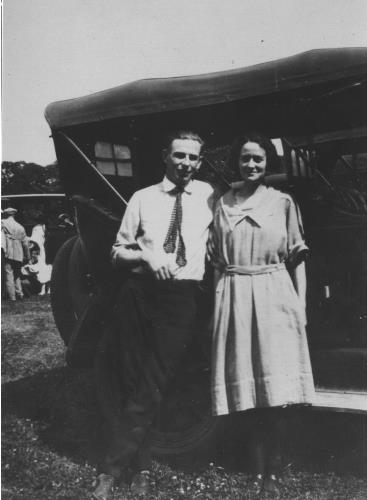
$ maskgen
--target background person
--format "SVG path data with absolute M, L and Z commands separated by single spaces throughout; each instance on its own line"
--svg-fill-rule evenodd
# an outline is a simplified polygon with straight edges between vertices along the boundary
M 291 197 L 264 184 L 266 170 L 279 160 L 274 146 L 269 139 L 257 134 L 245 134 L 233 143 L 230 156 L 230 166 L 240 172 L 243 181 L 237 183 L 218 202 L 214 215 L 213 239 L 215 250 L 213 256 L 217 270 L 212 361 L 212 394 L 214 415 L 221 415 L 253 409 L 258 423 L 253 430 L 256 471 L 262 487 L 265 491 L 275 489 L 277 462 L 279 451 L 279 418 L 282 406 L 313 403 L 314 387 L 305 328 L 305 298 L 306 284 L 304 260 L 308 250 L 304 241 L 300 213 Z
M 38 279 L 39 271 L 40 273 L 39 258 L 39 251 L 35 249 L 30 251 L 31 256 L 29 262 L 21 268 L 21 280 L 23 292 L 26 297 L 30 297 L 32 295 L 41 293 L 42 285 Z
M 24 261 L 28 261 L 30 257 L 26 233 L 24 227 L 15 220 L 14 216 L 17 212 L 16 208 L 9 207 L 3 210 L 1 225 L 2 225 L 2 249 L 4 260 L 5 286 L 8 298 L 12 301 L 16 301 L 16 298 L 23 299 L 23 293 L 21 283 L 21 266 Z
M 33 226 L 31 235 L 29 238 L 30 242 L 34 242 L 37 244 L 39 251 L 39 263 L 46 263 L 45 245 L 46 235 L 46 220 L 43 214 L 38 214 L 35 218 L 36 224 Z
M 48 291 L 48 286 L 51 279 L 52 265 L 46 263 L 46 254 L 45 250 L 46 236 L 46 219 L 43 214 L 38 214 L 36 218 L 36 225 L 32 228 L 32 232 L 29 241 L 30 244 L 35 243 L 38 250 L 37 267 L 37 280 L 40 284 L 41 288 L 38 295 L 45 295 Z
M 110 346 L 112 358 L 108 366 L 114 370 L 108 384 L 101 391 L 101 402 L 111 433 L 111 441 L 93 498 L 100 499 L 111 498 L 111 488 L 123 471 L 131 468 L 134 473 L 131 485 L 132 492 L 137 495 L 149 493 L 148 473 L 150 468 L 149 431 L 169 385 L 180 368 L 193 337 L 199 298 L 202 292 L 200 285 L 204 274 L 207 236 L 212 219 L 212 203 L 213 189 L 209 184 L 191 179 L 201 166 L 202 138 L 191 132 L 181 131 L 172 135 L 163 154 L 166 172 L 162 182 L 136 192 L 132 197 L 126 209 L 112 252 L 113 263 L 118 267 L 128 267 L 133 270 L 122 288 L 116 309 L 116 330 Z M 113 401 L 105 400 L 111 389 L 115 388 Z

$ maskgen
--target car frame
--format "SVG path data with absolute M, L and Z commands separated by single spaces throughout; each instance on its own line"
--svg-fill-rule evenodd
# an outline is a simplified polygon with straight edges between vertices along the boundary
M 267 182 L 291 193 L 298 200 L 305 223 L 305 234 L 311 249 L 311 260 L 307 263 L 309 324 L 308 329 L 313 367 L 317 388 L 314 408 L 367 413 L 367 337 L 363 331 L 367 323 L 367 305 L 364 301 L 367 287 L 367 211 L 364 204 L 365 171 L 356 166 L 367 150 L 367 115 L 365 105 L 367 94 L 367 48 L 316 49 L 315 50 L 245 68 L 194 76 L 141 80 L 86 96 L 50 104 L 44 113 L 51 129 L 64 189 L 72 203 L 78 234 L 63 245 L 55 260 L 51 288 L 52 306 L 56 323 L 67 346 L 67 361 L 73 367 L 103 367 L 103 337 L 119 287 L 126 277 L 126 272 L 114 270 L 110 260 L 110 251 L 128 200 L 136 190 L 160 181 L 164 173 L 161 151 L 167 133 L 177 128 L 195 130 L 206 140 L 206 155 L 199 176 L 223 192 L 236 179 L 226 168 L 227 145 L 245 128 L 260 130 L 274 139 L 281 154 L 281 170 L 267 177 Z M 162 409 L 154 440 L 156 453 L 182 453 L 202 445 L 216 431 L 219 419 L 210 417 L 209 358 L 211 298 L 209 293 L 199 337 L 201 342 L 183 379 L 178 381 L 168 400 L 173 404 Z M 357 183 L 346 195 L 344 186 L 334 185 L 332 180 L 336 162 L 347 162 L 348 154 L 359 161 L 352 161 L 350 174 Z M 171 427 L 180 410 L 172 408 L 185 395 L 187 422 L 181 427 Z M 345 305 L 346 325 L 335 324 L 335 338 L 329 323 L 337 316 L 339 304 Z M 355 258 L 362 267 L 360 272 L 349 264 Z M 350 368 L 342 376 L 340 372 L 341 363 Z M 353 241 L 359 250 L 346 245 L 345 241 Z M 351 295 L 337 302 L 346 289 Z

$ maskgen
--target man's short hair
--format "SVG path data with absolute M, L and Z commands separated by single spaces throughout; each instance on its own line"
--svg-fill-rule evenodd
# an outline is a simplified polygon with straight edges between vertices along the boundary
M 173 141 L 177 139 L 184 140 L 193 140 L 198 142 L 201 146 L 202 149 L 204 145 L 204 142 L 202 138 L 196 133 L 188 130 L 178 130 L 173 132 L 168 135 L 165 144 L 165 149 L 171 148 L 170 147 Z

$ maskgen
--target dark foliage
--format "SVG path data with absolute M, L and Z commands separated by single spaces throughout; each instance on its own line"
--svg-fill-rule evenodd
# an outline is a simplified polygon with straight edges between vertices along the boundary
M 2 195 L 33 193 L 61 193 L 62 189 L 60 181 L 58 167 L 56 163 L 51 164 L 47 166 L 43 166 L 33 163 L 28 163 L 23 161 L 13 162 L 3 161 L 1 174 L 2 178 Z

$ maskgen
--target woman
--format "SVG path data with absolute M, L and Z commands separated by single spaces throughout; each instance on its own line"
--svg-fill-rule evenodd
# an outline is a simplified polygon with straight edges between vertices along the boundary
M 212 385 L 213 413 L 219 415 L 253 409 L 262 425 L 257 425 L 252 434 L 255 438 L 255 457 L 257 477 L 265 491 L 275 489 L 278 434 L 280 407 L 297 404 L 311 404 L 314 388 L 305 329 L 305 297 L 306 285 L 304 259 L 308 250 L 304 242 L 300 215 L 297 207 L 290 196 L 265 185 L 265 173 L 279 162 L 274 145 L 268 138 L 255 134 L 247 134 L 238 138 L 232 146 L 229 165 L 240 173 L 242 181 L 237 183 L 219 200 L 215 210 L 213 231 L 214 259 L 217 271 L 214 324 Z
M 51 278 L 52 266 L 46 263 L 45 243 L 46 237 L 46 219 L 42 214 L 38 214 L 36 218 L 36 225 L 32 229 L 32 233 L 29 239 L 29 244 L 39 252 L 37 265 L 38 269 L 37 275 L 37 279 L 41 285 L 39 295 L 44 295 L 49 292 L 49 285 Z
M 32 230 L 31 235 L 29 239 L 31 243 L 33 242 L 37 244 L 39 251 L 39 261 L 44 264 L 46 263 L 45 247 L 46 231 L 46 221 L 45 217 L 41 214 L 37 214 L 35 218 L 36 219 L 36 223 Z

